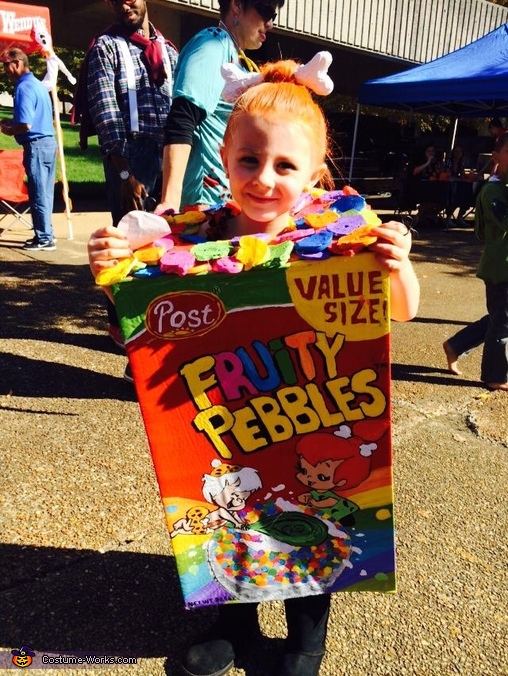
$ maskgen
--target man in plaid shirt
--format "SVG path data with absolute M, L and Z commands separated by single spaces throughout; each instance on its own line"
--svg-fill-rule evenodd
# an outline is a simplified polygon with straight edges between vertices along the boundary
M 165 123 L 170 109 L 174 68 L 177 60 L 177 51 L 149 21 L 146 0 L 105 0 L 116 16 L 116 22 L 96 39 L 87 56 L 86 92 L 90 117 L 98 136 L 104 164 L 106 187 L 113 223 L 115 227 L 123 215 L 132 210 L 143 209 L 145 199 L 157 188 L 161 173 Z M 115 311 L 112 303 L 108 308 L 111 338 L 118 344 L 122 342 Z

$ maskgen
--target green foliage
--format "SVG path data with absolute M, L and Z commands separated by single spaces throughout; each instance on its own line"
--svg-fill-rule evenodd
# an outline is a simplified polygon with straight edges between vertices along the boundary
M 452 118 L 436 115 L 426 115 L 388 108 L 361 105 L 361 114 L 370 116 L 386 118 L 393 122 L 397 123 L 401 128 L 413 125 L 422 133 L 438 134 L 447 132 L 455 122 Z M 335 93 L 323 102 L 323 107 L 327 115 L 332 117 L 338 113 L 356 113 L 357 99 L 351 96 Z M 478 119 L 475 118 L 462 122 L 477 130 L 485 123 L 485 119 Z M 506 2 L 508 6 L 508 0 Z
M 79 148 L 79 127 L 70 125 L 69 119 L 62 117 L 61 122 L 66 173 L 69 184 L 71 196 L 97 196 L 104 193 L 104 177 L 101 153 L 98 146 L 97 137 L 90 138 L 88 150 L 84 152 Z M 0 149 L 11 149 L 20 147 L 12 137 L 0 133 Z M 12 109 L 0 106 L 0 118 L 12 118 Z M 59 167 L 56 174 L 61 178 L 61 172 Z
M 84 52 L 80 50 L 75 50 L 68 48 L 53 47 L 55 52 L 73 75 L 77 78 L 80 66 L 84 57 Z M 70 84 L 65 75 L 59 72 L 57 86 L 58 97 L 62 101 L 72 102 L 74 91 L 74 85 Z M 43 78 L 46 72 L 46 64 L 44 58 L 39 51 L 29 55 L 30 66 L 31 70 L 39 79 Z M 5 92 L 12 95 L 14 86 L 5 73 L 6 72 L 0 72 L 0 93 Z

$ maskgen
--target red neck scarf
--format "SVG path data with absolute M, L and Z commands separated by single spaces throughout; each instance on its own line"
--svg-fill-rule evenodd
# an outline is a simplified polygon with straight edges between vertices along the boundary
M 141 35 L 137 30 L 131 31 L 122 25 L 115 26 L 115 34 L 127 39 L 141 47 L 143 51 L 141 58 L 147 68 L 149 76 L 156 86 L 161 87 L 167 76 L 164 66 L 162 48 L 163 50 L 163 42 L 156 38 L 162 35 L 151 24 L 150 27 L 154 37 L 149 39 Z

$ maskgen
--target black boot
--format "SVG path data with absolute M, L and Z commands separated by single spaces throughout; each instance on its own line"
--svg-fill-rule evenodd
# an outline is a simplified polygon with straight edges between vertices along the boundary
M 191 676 L 224 676 L 234 667 L 235 659 L 241 655 L 242 649 L 247 646 L 260 635 L 257 612 L 257 604 L 227 604 L 219 607 L 219 617 L 210 630 L 193 644 L 187 651 L 182 661 L 183 670 Z
M 278 672 L 278 676 L 318 676 L 320 665 L 325 653 L 324 652 L 320 655 L 309 655 L 299 652 L 301 653 L 287 653 L 285 654 L 280 668 Z
M 195 644 L 188 649 L 182 661 L 182 666 L 185 673 L 191 676 L 223 676 L 229 672 L 234 666 L 235 655 L 232 644 L 229 641 L 221 639 L 214 639 L 204 642 Z
M 277 676 L 318 676 L 320 665 L 325 654 L 325 644 L 330 606 L 330 595 L 324 594 L 322 595 L 286 600 L 285 605 L 288 634 L 283 661 Z

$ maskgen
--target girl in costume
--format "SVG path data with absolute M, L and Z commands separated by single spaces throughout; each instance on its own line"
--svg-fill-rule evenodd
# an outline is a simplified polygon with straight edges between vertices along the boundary
M 252 73 L 252 83 L 236 72 L 226 74 L 230 83 L 228 94 L 239 95 L 225 133 L 221 155 L 238 208 L 224 212 L 218 229 L 211 222 L 202 229 L 210 239 L 226 239 L 263 232 L 275 236 L 288 228 L 292 209 L 302 193 L 321 183 L 327 173 L 327 130 L 324 115 L 311 93 L 328 94 L 333 87 L 326 72 L 331 60 L 329 53 L 321 53 L 304 67 L 293 61 L 284 61 L 262 67 L 260 74 Z M 219 606 L 219 622 L 206 636 L 188 649 L 183 660 L 184 670 L 192 676 L 220 676 L 228 673 L 243 649 L 259 634 L 256 604 L 235 603 Z M 288 636 L 277 676 L 317 676 L 325 653 L 325 643 L 330 604 L 330 594 L 285 600 Z M 416 315 L 419 297 L 419 285 L 409 258 L 411 234 L 404 224 L 392 221 L 373 228 L 370 233 L 378 239 L 369 248 L 390 274 L 391 312 L 394 319 L 405 322 Z M 94 275 L 132 254 L 128 241 L 118 229 L 107 226 L 93 233 L 88 244 L 90 265 Z

